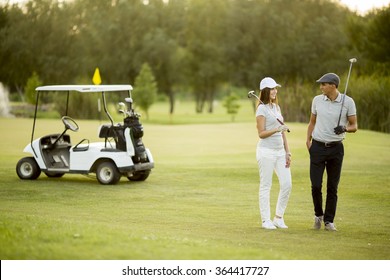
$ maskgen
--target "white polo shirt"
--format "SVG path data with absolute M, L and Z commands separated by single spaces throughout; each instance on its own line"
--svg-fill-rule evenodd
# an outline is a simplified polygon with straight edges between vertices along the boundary
M 338 120 L 340 113 L 342 98 L 343 95 L 339 93 L 336 99 L 332 102 L 326 95 L 319 95 L 314 97 L 311 110 L 312 114 L 316 115 L 316 123 L 312 134 L 312 138 L 318 141 L 323 142 L 327 142 L 342 141 L 345 137 L 345 133 L 338 135 L 334 133 L 334 129 L 337 125 Z M 342 112 L 340 121 L 340 125 L 346 126 L 348 123 L 348 117 L 356 115 L 356 106 L 354 101 L 350 96 L 345 96 L 345 99 Z
M 283 118 L 281 114 L 280 107 L 277 105 L 272 106 L 272 109 L 268 104 L 266 105 L 260 104 L 257 108 L 256 112 L 256 116 L 265 116 L 265 130 L 271 130 L 279 127 L 280 125 L 276 118 L 276 117 L 283 122 Z M 283 140 L 281 132 L 277 132 L 266 138 L 259 140 L 258 145 L 260 147 L 279 150 L 284 148 Z

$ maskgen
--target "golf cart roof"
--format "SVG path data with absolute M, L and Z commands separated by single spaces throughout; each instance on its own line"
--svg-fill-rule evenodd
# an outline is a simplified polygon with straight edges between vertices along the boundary
M 88 92 L 99 92 L 120 91 L 128 91 L 133 89 L 131 85 L 52 85 L 50 86 L 44 86 L 38 87 L 37 86 L 36 91 L 69 91 Z

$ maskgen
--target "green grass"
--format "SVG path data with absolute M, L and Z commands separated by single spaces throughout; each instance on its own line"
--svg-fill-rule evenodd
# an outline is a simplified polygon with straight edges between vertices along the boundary
M 175 103 L 175 107 L 174 114 L 170 115 L 169 112 L 169 105 L 165 102 L 157 102 L 151 106 L 148 121 L 143 117 L 144 123 L 165 124 L 191 124 L 214 123 L 223 123 L 230 122 L 233 116 L 226 114 L 226 108 L 222 104 L 223 102 L 219 100 L 214 101 L 213 109 L 213 113 L 207 113 L 207 105 L 205 107 L 204 113 L 195 113 L 195 103 L 192 101 L 187 101 L 177 100 Z M 235 122 L 248 122 L 253 120 L 254 111 L 252 107 L 252 101 L 245 98 L 238 101 L 240 107 L 236 116 L 235 117 Z M 145 115 L 141 110 L 140 112 L 144 117 Z M 115 118 L 119 120 L 121 118 Z
M 22 149 L 30 141 L 32 119 L 0 119 L 1 142 L 0 177 L 0 259 L 234 259 L 300 259 L 305 260 L 340 259 L 387 260 L 390 256 L 390 159 L 390 135 L 361 130 L 347 137 L 345 144 L 346 153 L 340 186 L 338 208 L 335 222 L 339 232 L 312 231 L 313 213 L 308 172 L 309 160 L 305 145 L 306 124 L 290 124 L 291 132 L 288 137 L 293 155 L 293 189 L 285 217 L 289 230 L 266 231 L 261 229 L 258 206 L 258 174 L 255 152 L 257 137 L 254 122 L 238 119 L 238 123 L 222 123 L 222 116 L 208 115 L 212 124 L 170 125 L 153 124 L 151 120 L 144 124 L 145 131 L 144 142 L 151 150 L 155 159 L 155 169 L 145 182 L 130 182 L 124 177 L 116 186 L 101 186 L 95 179 L 77 175 L 66 175 L 60 179 L 47 178 L 43 173 L 36 181 L 22 181 L 16 176 L 15 168 L 17 161 L 24 156 Z M 98 121 L 78 121 L 81 130 L 76 133 L 70 132 L 73 144 L 85 137 L 96 142 Z M 63 127 L 59 120 L 39 120 L 36 136 L 60 131 Z M 271 203 L 273 212 L 275 207 L 278 189 L 277 181 L 274 177 Z M 186 119 L 190 123 L 195 122 L 195 117 L 191 116 Z

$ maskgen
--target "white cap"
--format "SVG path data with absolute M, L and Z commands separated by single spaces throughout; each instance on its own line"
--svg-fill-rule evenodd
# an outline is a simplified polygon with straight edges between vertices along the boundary
M 260 90 L 263 90 L 265 88 L 270 88 L 270 89 L 274 88 L 278 86 L 279 87 L 281 87 L 281 85 L 276 83 L 277 82 L 273 79 L 269 77 L 265 77 L 267 78 L 262 79 L 260 83 Z

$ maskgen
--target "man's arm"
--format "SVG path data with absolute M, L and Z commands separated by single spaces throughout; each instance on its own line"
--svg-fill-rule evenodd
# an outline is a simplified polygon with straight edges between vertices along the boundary
M 316 114 L 315 116 L 312 112 L 310 119 L 307 131 L 307 135 L 306 144 L 308 150 L 310 149 L 312 142 L 311 144 L 312 137 L 312 133 L 314 129 L 316 122 Z
M 351 116 L 349 116 L 348 119 L 348 125 L 346 127 L 346 132 L 352 133 L 356 132 L 358 128 L 357 121 L 357 116 L 355 115 Z

